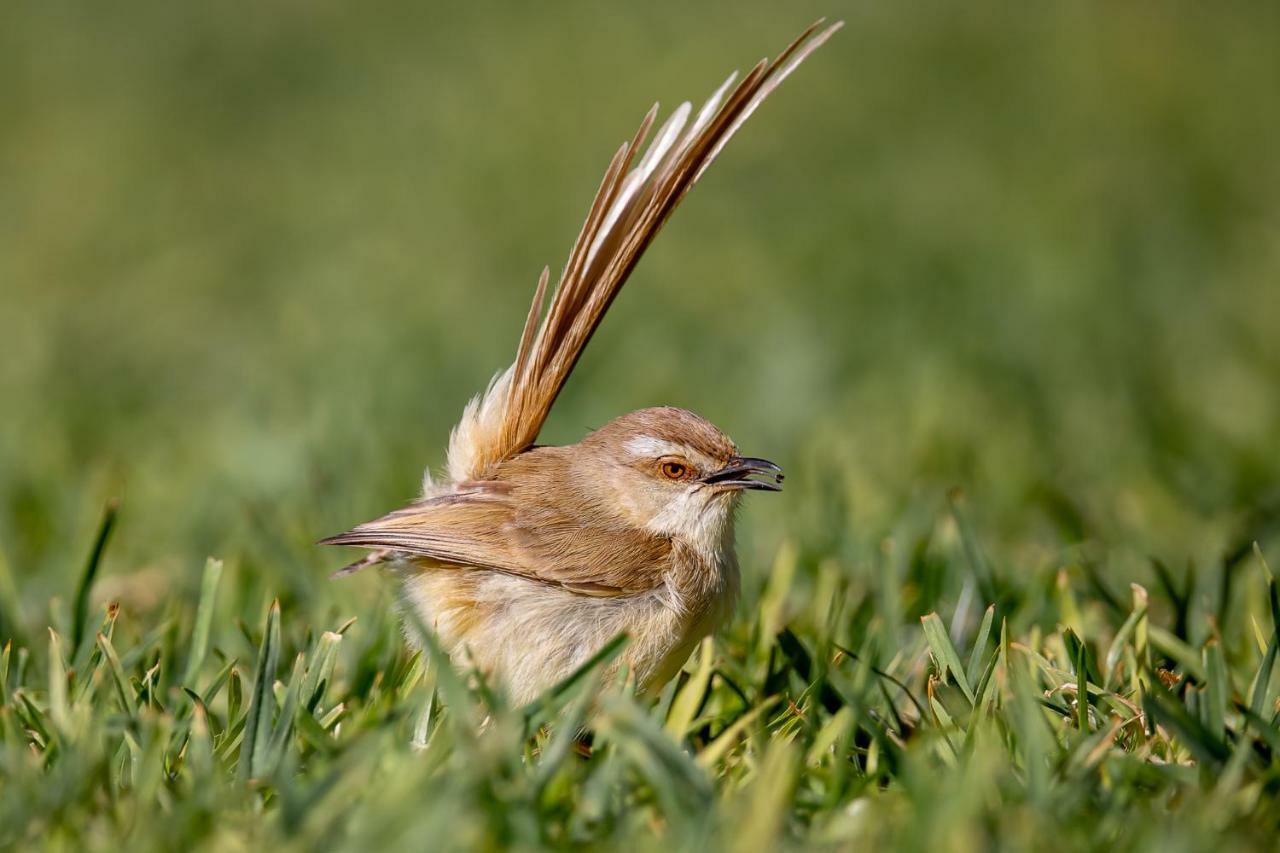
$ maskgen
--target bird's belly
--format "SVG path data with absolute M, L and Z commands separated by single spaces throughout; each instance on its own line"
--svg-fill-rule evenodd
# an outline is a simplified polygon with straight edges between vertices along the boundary
M 650 593 L 614 598 L 585 596 L 549 585 L 484 570 L 403 567 L 403 605 L 412 609 L 417 619 L 406 619 L 406 635 L 418 645 L 414 622 L 434 630 L 457 665 L 465 668 L 472 666 L 502 685 L 516 704 L 525 704 L 577 669 L 611 639 L 624 631 L 630 639 L 622 656 L 643 690 L 657 689 L 679 670 L 698 641 L 714 628 L 718 619 L 672 606 L 665 589 Z

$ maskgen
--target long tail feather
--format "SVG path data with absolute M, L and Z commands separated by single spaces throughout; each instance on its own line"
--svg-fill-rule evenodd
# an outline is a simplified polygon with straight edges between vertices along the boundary
M 542 313 L 549 273 L 542 273 L 513 365 L 493 381 L 487 392 L 470 403 L 450 440 L 449 467 L 453 480 L 484 479 L 495 464 L 532 446 L 553 404 L 606 311 L 645 251 L 682 199 L 749 116 L 790 73 L 843 25 L 839 22 L 825 28 L 821 20 L 810 26 L 773 61 L 763 60 L 735 87 L 732 75 L 708 101 L 686 129 L 691 106 L 683 103 L 659 130 L 648 150 L 635 160 L 657 116 L 657 104 L 646 115 L 633 139 L 616 151 L 598 191 L 544 317 Z

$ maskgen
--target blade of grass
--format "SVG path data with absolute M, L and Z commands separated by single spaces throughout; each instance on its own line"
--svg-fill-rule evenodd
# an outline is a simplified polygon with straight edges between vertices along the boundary
M 1186 747 L 1196 759 L 1218 770 L 1230 758 L 1230 749 L 1220 738 L 1216 737 L 1198 720 L 1189 713 L 1181 701 L 1167 690 L 1153 683 L 1145 695 L 1146 703 L 1144 709 L 1149 716 L 1174 734 L 1180 744 Z
M 1155 625 L 1148 625 L 1148 632 L 1151 645 L 1162 654 L 1171 659 L 1186 672 L 1198 680 L 1204 680 L 1204 673 L 1199 654 L 1192 647 L 1169 632 Z
M 1210 638 L 1203 651 L 1203 655 L 1207 689 L 1203 697 L 1203 719 L 1208 730 L 1217 738 L 1226 738 L 1226 716 L 1230 694 L 1229 677 L 1221 644 L 1216 638 Z
M 240 720 L 240 712 L 243 706 L 243 682 L 238 671 L 233 667 L 228 681 L 227 718 L 228 728 Z
M 534 781 L 535 788 L 539 791 L 545 791 L 570 755 L 578 738 L 587 714 L 595 698 L 593 686 L 588 682 L 585 689 L 569 703 L 562 713 L 553 732 L 551 740 L 541 754 L 538 761 Z
M 698 661 L 691 677 L 676 696 L 665 725 L 667 732 L 677 739 L 684 737 L 702 705 L 709 687 L 714 658 L 714 642 L 709 635 L 700 643 Z
M 336 754 L 339 750 L 339 744 L 325 726 L 309 713 L 301 713 L 296 715 L 295 720 L 298 734 L 312 747 L 327 753 Z
M 846 706 L 830 717 L 814 737 L 806 755 L 805 761 L 806 765 L 817 765 L 827 753 L 838 742 L 843 739 L 844 734 L 855 725 L 855 716 L 852 706 Z
M 1109 688 L 1114 685 L 1119 674 L 1119 665 L 1123 658 L 1125 647 L 1133 636 L 1137 628 L 1139 622 L 1146 613 L 1146 606 L 1139 606 L 1133 608 L 1115 635 L 1104 658 L 1104 686 Z
M 1255 674 L 1251 688 L 1249 705 L 1254 714 L 1264 718 L 1271 701 L 1271 684 L 1273 680 L 1273 672 L 1277 658 L 1280 654 L 1280 590 L 1275 579 L 1271 575 L 1269 567 L 1263 559 L 1262 564 L 1267 577 L 1267 592 L 1273 623 L 1273 628 L 1266 653 L 1259 668 Z M 1261 560 L 1260 548 L 1258 553 Z
M 23 608 L 4 547 L 0 547 L 0 637 L 8 641 L 17 641 L 21 647 L 26 638 L 21 619 Z
M 873 665 L 867 664 L 872 673 L 884 682 L 892 683 L 912 704 L 921 717 L 928 716 L 923 704 L 904 682 L 885 671 Z M 857 653 L 843 646 L 833 643 L 833 647 L 839 652 L 851 660 L 860 663 L 865 663 L 865 658 Z
M 220 692 L 228 683 L 232 673 L 237 663 L 236 659 L 232 659 L 227 662 L 215 676 L 201 696 L 206 705 L 212 704 Z
M 0 707 L 8 707 L 11 703 L 11 695 L 9 685 L 9 675 L 12 652 L 12 640 L 7 640 L 0 652 Z
M 772 740 L 767 748 L 761 769 L 744 793 L 744 819 L 736 829 L 736 839 L 729 844 L 729 850 L 767 850 L 778 849 L 788 819 L 788 806 L 801 769 L 799 752 L 793 745 L 784 741 Z
M 91 589 L 116 520 L 119 507 L 119 499 L 111 499 L 106 504 L 93 545 L 80 576 L 75 595 L 73 613 L 72 654 L 76 655 L 85 637 L 85 630 L 88 619 L 88 608 Z
M 314 710 L 323 697 L 323 692 L 331 679 L 335 664 L 337 649 L 342 640 L 342 635 L 335 632 L 325 631 L 317 641 L 315 650 L 310 657 L 301 687 L 301 695 L 303 704 L 309 711 Z
M 1247 728 L 1251 729 L 1265 742 L 1271 751 L 1273 761 L 1280 756 L 1280 727 L 1256 714 L 1247 706 L 1237 702 L 1235 707 L 1247 724 Z
M 253 778 L 255 770 L 262 765 L 270 735 L 272 719 L 275 707 L 273 688 L 280 650 L 280 605 L 277 599 L 270 605 L 255 667 L 248 711 L 244 727 L 244 738 L 241 746 L 238 767 L 239 777 L 243 782 Z
M 762 653 L 773 645 L 773 639 L 785 623 L 785 613 L 787 601 L 791 593 L 798 564 L 797 548 L 789 541 L 784 541 L 780 546 L 757 609 L 758 652 Z
M 195 683 L 207 652 L 210 630 L 214 613 L 217 588 L 223 569 L 222 561 L 209 556 L 206 561 L 202 577 L 201 590 L 197 608 L 195 624 L 191 637 L 186 669 L 180 683 L 194 688 Z
M 151 652 L 153 647 L 161 642 L 169 631 L 175 626 L 171 619 L 165 619 L 145 635 L 141 641 L 127 651 L 121 658 L 122 666 L 128 671 L 138 667 Z
M 186 755 L 186 759 L 193 780 L 203 780 L 211 778 L 215 771 L 213 744 L 207 710 L 202 703 L 194 706 L 193 716 L 190 728 L 190 735 Z M 188 694 L 198 699 L 192 691 L 187 690 Z
M 66 664 L 62 654 L 60 638 L 51 627 L 48 631 L 49 636 L 48 653 L 49 660 L 48 693 L 49 716 L 58 732 L 64 736 L 70 733 L 70 712 L 68 704 L 68 680 Z
M 42 748 L 48 748 L 53 740 L 53 734 L 45 723 L 48 717 L 42 710 L 36 707 L 25 693 L 19 692 L 14 695 L 17 702 L 16 708 L 24 726 L 32 731 L 42 742 Z
M 993 623 L 995 608 L 993 603 L 986 610 L 972 648 L 966 672 L 966 676 L 971 684 L 977 684 L 982 672 L 984 655 Z
M 660 804 L 663 816 L 674 824 L 690 826 L 704 818 L 714 801 L 714 791 L 706 772 L 685 753 L 650 716 L 625 695 L 613 695 L 605 704 L 605 713 L 600 719 L 598 735 L 616 747 L 619 753 L 650 785 Z
M 290 676 L 282 707 L 274 726 L 267 748 L 264 752 L 262 766 L 254 768 L 254 778 L 269 778 L 274 776 L 284 763 L 290 740 L 295 728 L 295 720 L 298 715 L 299 702 L 304 679 L 305 663 L 305 656 L 300 653 L 296 657 Z
M 95 639 L 107 663 L 118 699 L 130 718 L 135 718 L 137 714 L 136 696 L 130 684 L 110 639 L 104 634 L 99 633 Z
M 440 643 L 436 634 L 422 622 L 415 609 L 408 607 L 405 611 L 407 621 L 430 666 L 430 672 L 434 677 L 434 687 L 450 712 L 445 720 L 458 732 L 466 736 L 477 729 L 480 721 L 477 715 L 477 704 L 463 677 L 455 667 L 447 652 Z
M 975 702 L 975 698 L 958 655 L 947 634 L 945 627 L 937 613 L 930 613 L 920 618 L 927 642 L 938 666 L 944 676 L 949 672 L 971 705 Z
M 1090 731 L 1089 716 L 1089 675 L 1087 663 L 1087 648 L 1084 642 L 1077 640 L 1076 644 L 1075 667 L 1077 681 L 1076 722 L 1077 729 L 1081 732 L 1086 734 Z M 1074 633 L 1066 629 L 1069 634 L 1074 637 Z
M 790 628 L 784 628 L 777 636 L 777 645 L 782 651 L 794 671 L 807 685 L 806 692 L 814 691 L 818 699 L 827 711 L 834 714 L 847 703 L 845 699 L 825 677 L 815 677 L 814 672 L 815 668 L 811 657 L 801 641 Z
M 769 697 L 736 720 L 701 751 L 696 755 L 696 761 L 704 768 L 711 768 L 730 751 L 738 739 L 750 726 L 779 701 L 779 697 Z

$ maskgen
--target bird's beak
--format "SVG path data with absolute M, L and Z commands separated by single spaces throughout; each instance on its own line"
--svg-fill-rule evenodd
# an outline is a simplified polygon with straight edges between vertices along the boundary
M 781 491 L 784 477 L 781 467 L 769 460 L 753 457 L 733 457 L 720 469 L 704 477 L 702 482 L 728 490 L 752 490 Z

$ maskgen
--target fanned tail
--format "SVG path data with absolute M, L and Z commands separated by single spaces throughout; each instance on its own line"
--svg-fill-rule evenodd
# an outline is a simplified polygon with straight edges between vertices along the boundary
M 657 116 L 657 104 L 648 112 L 632 140 L 622 145 L 611 161 L 546 312 L 542 313 L 550 271 L 543 270 L 522 334 L 515 362 L 494 380 L 484 394 L 471 401 L 449 440 L 449 472 L 453 481 L 487 478 L 496 464 L 532 446 L 554 402 L 599 323 L 643 253 L 680 202 L 742 124 L 791 72 L 843 25 L 839 22 L 825 28 L 821 19 L 809 27 L 773 61 L 763 60 L 735 87 L 736 71 L 710 98 L 689 124 L 691 105 L 684 102 L 659 129 L 645 154 L 634 162 Z

